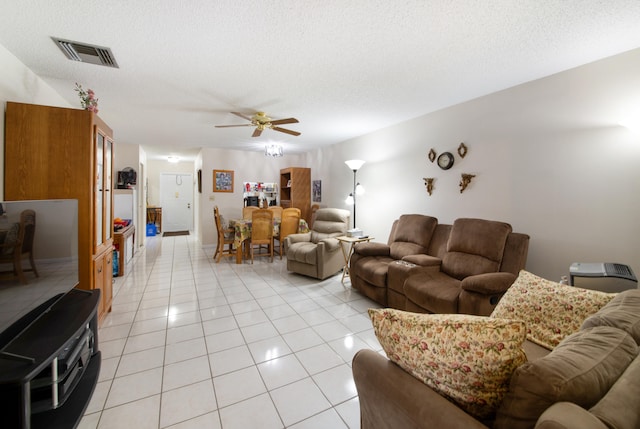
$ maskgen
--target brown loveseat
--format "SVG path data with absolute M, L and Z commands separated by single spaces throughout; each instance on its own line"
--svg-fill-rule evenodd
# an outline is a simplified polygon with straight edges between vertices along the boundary
M 463 218 L 458 219 L 451 225 L 439 224 L 436 218 L 422 215 L 403 215 L 394 223 L 387 243 L 362 243 L 356 246 L 350 261 L 350 274 L 352 286 L 381 305 L 414 312 L 433 313 L 462 313 L 480 315 L 489 315 L 501 297 L 516 278 L 519 271 L 525 267 L 528 250 L 529 235 L 513 232 L 510 224 L 490 220 Z
M 529 361 L 518 367 L 512 375 L 508 391 L 497 411 L 495 419 L 480 421 L 380 354 L 368 349 L 359 351 L 354 357 L 352 369 L 359 396 L 362 429 L 416 429 L 420 428 L 499 429 L 527 428 L 546 429 L 629 429 L 640 427 L 640 358 L 638 354 L 640 341 L 640 291 L 635 289 L 620 293 L 596 313 L 585 319 L 577 332 L 566 337 L 551 351 L 526 340 L 523 346 Z

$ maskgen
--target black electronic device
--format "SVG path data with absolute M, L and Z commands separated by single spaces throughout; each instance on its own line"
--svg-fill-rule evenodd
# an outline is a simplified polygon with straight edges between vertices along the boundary
M 117 189 L 129 189 L 135 186 L 137 182 L 137 173 L 133 168 L 129 167 L 125 167 L 122 171 L 118 171 L 117 176 Z

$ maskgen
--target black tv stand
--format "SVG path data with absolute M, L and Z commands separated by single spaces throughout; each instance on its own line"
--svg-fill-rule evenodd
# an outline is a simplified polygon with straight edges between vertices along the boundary
M 41 306 L 15 324 L 21 329 L 0 351 L 0 412 L 2 416 L 2 426 L 12 428 L 76 428 L 90 400 L 99 375 L 101 360 L 98 344 L 97 308 L 100 301 L 100 290 L 88 291 L 72 289 L 50 306 Z

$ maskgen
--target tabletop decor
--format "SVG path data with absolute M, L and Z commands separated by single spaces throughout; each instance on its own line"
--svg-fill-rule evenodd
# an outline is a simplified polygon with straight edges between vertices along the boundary
M 76 83 L 76 87 L 75 90 L 80 98 L 81 103 L 81 107 L 85 110 L 93 112 L 97 114 L 98 112 L 98 98 L 95 97 L 95 92 L 91 89 L 84 90 L 80 84 Z

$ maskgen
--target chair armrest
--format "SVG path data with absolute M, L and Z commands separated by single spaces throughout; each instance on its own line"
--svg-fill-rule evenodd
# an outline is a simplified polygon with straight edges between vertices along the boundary
M 354 246 L 354 253 L 358 254 L 362 256 L 390 256 L 390 248 L 387 244 L 375 242 L 363 242 Z
M 487 427 L 391 361 L 370 349 L 363 349 L 356 353 L 353 360 L 352 370 L 359 397 L 362 429 L 411 429 L 434 428 L 467 429 L 487 429 Z
M 403 261 L 417 265 L 427 267 L 431 267 L 440 266 L 442 262 L 440 258 L 424 254 L 417 254 L 415 255 L 408 255 L 402 258 L 402 262 Z
M 481 294 L 488 295 L 502 294 L 506 292 L 509 287 L 515 282 L 516 276 L 511 273 L 500 272 L 496 273 L 486 273 L 468 277 L 462 280 L 461 287 L 464 290 Z
M 323 244 L 327 251 L 331 252 L 335 251 L 339 249 L 340 243 L 336 238 L 324 238 L 318 242 L 318 245 Z
M 307 233 L 301 233 L 291 234 L 286 237 L 286 240 L 289 240 L 289 243 L 294 244 L 292 243 L 301 242 L 307 242 L 311 241 L 311 233 L 309 232 Z
M 595 416 L 586 410 L 573 403 L 567 402 L 557 402 L 550 407 L 538 418 L 535 429 L 601 429 L 606 429 L 609 427 Z

